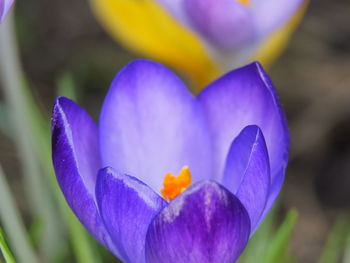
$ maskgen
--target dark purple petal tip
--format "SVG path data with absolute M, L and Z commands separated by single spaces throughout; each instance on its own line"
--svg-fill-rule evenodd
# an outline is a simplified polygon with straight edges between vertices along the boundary
M 159 263 L 163 262 L 172 263 L 232 263 L 238 258 L 246 245 L 250 232 L 250 221 L 247 212 L 239 200 L 226 189 L 214 182 L 210 181 L 205 181 L 195 185 L 187 190 L 175 199 L 157 215 L 150 225 L 147 235 L 146 244 L 146 258 L 149 263 Z

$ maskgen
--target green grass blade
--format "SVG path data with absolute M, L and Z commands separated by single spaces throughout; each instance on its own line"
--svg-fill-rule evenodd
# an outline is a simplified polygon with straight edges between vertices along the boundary
M 98 254 L 97 247 L 93 245 L 91 238 L 84 228 L 75 216 L 71 211 L 67 211 L 67 221 L 69 228 L 71 240 L 73 247 L 75 257 L 77 263 L 101 263 L 102 261 Z
M 26 187 L 25 186 L 29 206 L 34 218 L 38 217 L 45 222 L 45 229 L 41 240 L 40 249 L 43 255 L 46 259 L 51 256 L 62 242 L 61 238 L 61 232 L 59 226 L 60 221 L 50 192 L 45 183 L 45 178 L 42 173 L 37 156 L 34 154 L 36 150 L 36 145 L 34 141 L 34 133 L 32 120 L 28 110 L 28 101 L 26 95 L 29 94 L 28 87 L 24 87 L 21 82 L 23 75 L 21 68 L 14 29 L 13 17 L 9 16 L 0 27 L 0 80 L 2 85 L 4 97 L 8 108 L 8 113 L 11 114 L 10 118 L 12 126 L 14 142 L 18 151 L 21 162 L 22 172 Z
M 344 249 L 347 230 L 348 228 L 347 221 L 344 217 L 340 217 L 336 222 L 332 228 L 328 237 L 325 245 L 319 260 L 318 263 L 333 263 L 338 261 L 342 255 Z
M 16 256 L 21 262 L 32 263 L 37 263 L 38 261 L 35 253 L 32 249 L 30 243 L 29 245 L 27 234 L 19 212 L 17 208 L 4 174 L 0 165 L 0 217 L 3 225 L 7 233 L 10 242 L 14 252 Z
M 43 116 L 35 103 L 24 78 L 22 82 L 12 86 L 16 86 L 15 89 L 8 90 L 10 105 L 18 105 L 22 108 L 16 111 L 20 114 L 15 115 L 22 117 L 13 123 L 16 124 L 16 130 L 20 132 L 16 138 L 17 142 L 24 142 L 18 146 L 24 150 L 24 166 L 29 168 L 27 169 L 27 175 L 37 175 L 41 174 L 39 166 L 35 166 L 38 160 L 44 171 L 48 176 L 40 180 L 37 177 L 30 177 L 27 184 L 29 189 L 35 189 L 33 200 L 37 200 L 31 203 L 42 204 L 38 207 L 44 207 L 43 213 L 38 212 L 45 226 L 50 225 L 49 229 L 44 229 L 43 234 L 49 238 L 44 239 L 44 244 L 40 244 L 40 247 L 46 247 L 44 253 L 46 258 L 56 258 L 55 252 L 61 251 L 60 247 L 66 243 L 62 241 L 61 221 L 57 212 L 51 209 L 55 209 L 56 204 L 46 205 L 52 198 L 38 198 L 39 193 L 38 189 L 48 189 L 48 186 L 43 187 L 36 185 L 39 181 L 43 184 L 47 178 L 60 209 L 61 213 L 65 218 L 68 223 L 71 238 L 73 242 L 73 247 L 78 250 L 74 252 L 81 262 L 99 262 L 98 256 L 93 255 L 93 251 L 97 250 L 90 244 L 86 233 L 82 234 L 82 226 L 76 227 L 71 226 L 75 223 L 70 222 L 77 219 L 71 216 L 67 216 L 70 212 L 56 181 L 52 167 L 49 120 L 49 116 Z M 62 89 L 61 92 L 73 94 L 74 88 L 72 80 L 69 75 L 65 75 L 61 80 L 60 85 Z M 33 138 L 25 140 L 17 140 L 23 134 L 30 134 Z M 17 72 L 20 72 L 18 62 L 15 61 Z M 25 125 L 25 128 L 19 128 L 20 125 Z M 22 78 L 18 77 L 17 82 Z M 53 231 L 57 234 L 52 235 Z M 27 145 L 31 142 L 31 146 Z M 52 237 L 56 237 L 54 241 Z M 76 241 L 79 240 L 79 245 Z
M 11 251 L 8 246 L 5 239 L 4 234 L 1 228 L 0 229 L 0 249 L 6 262 L 7 263 L 16 263 L 16 262 Z
M 296 210 L 290 210 L 287 215 L 286 218 L 271 240 L 266 253 L 266 256 L 263 262 L 268 263 L 275 263 L 286 262 L 284 261 L 286 254 L 290 241 L 298 216 Z

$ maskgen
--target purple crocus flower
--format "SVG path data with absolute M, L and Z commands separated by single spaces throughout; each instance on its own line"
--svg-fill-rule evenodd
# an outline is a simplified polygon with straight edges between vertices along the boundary
M 7 14 L 14 1 L 15 0 L 0 0 L 0 22 L 2 22 Z
M 302 0 L 241 0 L 156 0 L 178 19 L 181 23 L 197 31 L 206 39 L 214 45 L 226 51 L 231 51 L 248 44 L 260 40 L 283 26 L 289 20 L 305 0 Z
M 72 101 L 61 96 L 57 99 L 53 108 L 52 127 L 53 161 L 58 181 L 69 205 L 86 228 L 106 247 L 124 262 L 131 263 L 215 263 L 232 263 L 240 256 L 248 240 L 273 204 L 282 186 L 288 155 L 289 137 L 284 117 L 271 81 L 258 63 L 254 63 L 228 73 L 208 86 L 196 98 L 189 92 L 179 78 L 163 66 L 147 60 L 138 60 L 127 65 L 114 79 L 103 105 L 98 126 L 82 108 Z M 177 192 L 177 197 L 169 195 L 173 191 Z M 169 175 L 180 173 L 179 178 Z

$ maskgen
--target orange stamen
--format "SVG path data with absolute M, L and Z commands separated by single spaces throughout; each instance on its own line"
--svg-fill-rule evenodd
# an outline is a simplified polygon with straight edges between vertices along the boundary
M 237 0 L 238 2 L 239 3 L 245 6 L 249 6 L 250 4 L 250 0 Z
M 160 191 L 162 195 L 162 196 L 165 200 L 170 201 L 177 197 L 177 196 L 183 192 L 191 185 L 192 181 L 190 169 L 186 166 L 184 167 L 183 167 L 178 176 L 174 176 L 170 173 L 167 173 L 165 177 L 164 178 L 163 187 Z

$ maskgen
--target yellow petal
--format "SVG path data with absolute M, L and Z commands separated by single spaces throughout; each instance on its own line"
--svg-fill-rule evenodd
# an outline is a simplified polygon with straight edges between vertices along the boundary
M 254 56 L 253 60 L 259 61 L 265 68 L 269 68 L 274 61 L 280 56 L 286 47 L 293 33 L 299 24 L 306 11 L 309 1 L 305 1 L 305 2 L 299 9 L 291 19 L 285 26 L 278 30 L 271 36 L 260 46 L 258 50 Z
M 153 0 L 90 0 L 92 7 L 97 17 L 108 32 L 115 38 L 127 47 L 143 56 L 153 59 L 166 64 L 187 75 L 197 88 L 197 91 L 219 75 L 219 71 L 213 60 L 210 56 L 206 48 L 195 34 L 188 29 L 181 25 Z

